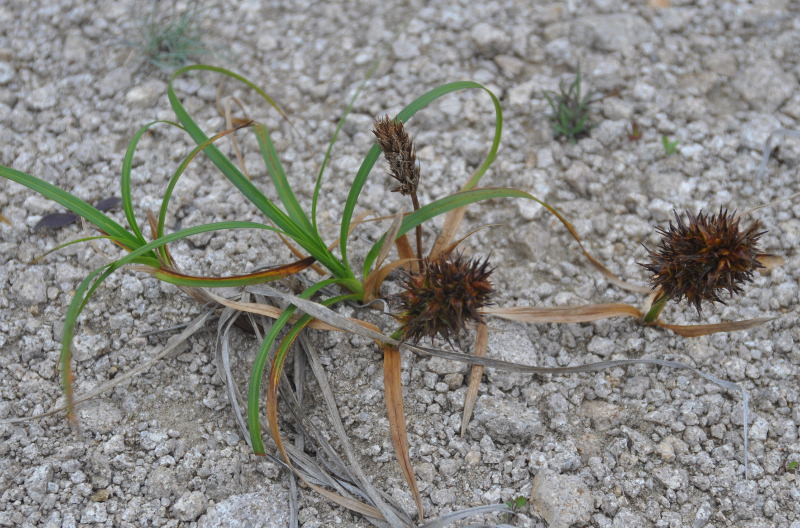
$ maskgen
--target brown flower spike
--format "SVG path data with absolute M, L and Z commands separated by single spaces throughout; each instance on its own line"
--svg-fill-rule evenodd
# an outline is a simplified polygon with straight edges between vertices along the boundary
M 452 336 L 457 342 L 461 334 L 465 333 L 467 323 L 484 321 L 479 309 L 491 304 L 491 297 L 494 292 L 489 277 L 492 272 L 487 259 L 466 259 L 460 253 L 447 257 L 441 257 L 432 261 L 425 259 L 421 262 L 419 273 L 406 273 L 402 279 L 404 290 L 394 297 L 399 299 L 401 307 L 399 314 L 395 316 L 401 323 L 402 340 L 417 342 L 424 337 L 432 338 L 438 334 L 449 342 Z
M 662 289 L 659 297 L 681 301 L 685 297 L 689 303 L 694 305 L 699 313 L 703 301 L 725 302 L 719 296 L 720 290 L 727 290 L 731 296 L 741 293 L 741 284 L 753 281 L 753 271 L 764 266 L 757 259 L 766 255 L 757 248 L 759 238 L 765 234 L 761 222 L 757 220 L 745 229 L 740 229 L 740 218 L 721 209 L 717 215 L 708 215 L 701 212 L 695 217 L 686 211 L 686 220 L 676 212 L 676 224 L 671 222 L 668 229 L 657 228 L 663 238 L 655 251 L 648 250 L 650 262 L 642 265 L 653 274 L 651 280 L 653 286 Z
M 416 161 L 416 151 L 412 141 L 405 129 L 402 121 L 390 119 L 388 115 L 375 121 L 373 132 L 377 139 L 378 144 L 389 165 L 390 175 L 401 184 L 391 190 L 397 192 L 407 196 L 415 196 L 420 177 L 420 171 Z

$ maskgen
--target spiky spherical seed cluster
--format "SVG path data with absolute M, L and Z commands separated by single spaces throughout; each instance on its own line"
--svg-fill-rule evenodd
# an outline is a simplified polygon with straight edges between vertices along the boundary
M 405 129 L 402 120 L 392 120 L 388 115 L 375 121 L 373 133 L 377 137 L 377 142 L 389 165 L 390 175 L 401 184 L 391 190 L 395 192 L 399 192 L 406 196 L 415 194 L 419 183 L 420 171 L 416 159 L 416 152 L 414 144 Z
M 448 257 L 434 260 L 422 259 L 419 273 L 405 273 L 402 279 L 403 291 L 395 296 L 400 302 L 400 312 L 395 316 L 401 323 L 402 339 L 417 342 L 424 337 L 433 338 L 438 334 L 449 342 L 453 337 L 457 342 L 466 329 L 467 323 L 483 321 L 483 317 L 478 311 L 491 303 L 491 297 L 494 292 L 489 277 L 493 270 L 489 266 L 488 259 L 466 259 L 460 253 Z
M 685 297 L 700 313 L 702 301 L 725 302 L 719 297 L 720 290 L 727 290 L 731 296 L 741 293 L 741 284 L 753 281 L 753 270 L 763 267 L 757 258 L 765 255 L 759 251 L 757 245 L 760 238 L 765 232 L 760 221 L 755 221 L 745 229 L 741 229 L 739 217 L 722 209 L 717 215 L 706 215 L 701 212 L 695 216 L 685 212 L 686 219 L 675 213 L 676 221 L 674 226 L 671 221 L 668 229 L 657 228 L 663 239 L 655 251 L 648 250 L 650 262 L 642 265 L 653 274 L 651 280 L 654 287 L 660 288 L 666 297 L 679 301 Z

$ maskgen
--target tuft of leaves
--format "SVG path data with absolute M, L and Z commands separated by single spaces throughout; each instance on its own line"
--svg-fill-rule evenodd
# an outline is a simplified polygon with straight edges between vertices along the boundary
M 375 121 L 373 132 L 389 166 L 389 174 L 400 184 L 391 190 L 407 196 L 415 195 L 418 187 L 420 176 L 420 170 L 416 160 L 416 149 L 401 120 L 391 118 L 387 115 Z
M 566 88 L 563 82 L 559 85 L 559 93 L 545 91 L 543 94 L 547 101 L 552 111 L 549 119 L 556 137 L 564 137 L 574 144 L 578 139 L 589 136 L 589 132 L 596 124 L 591 122 L 589 118 L 593 94 L 582 95 L 580 67 L 578 67 L 574 81 Z
M 672 155 L 677 152 L 677 148 L 680 142 L 679 140 L 670 141 L 666 135 L 662 135 L 662 145 L 664 149 L 666 155 Z
M 687 211 L 684 217 L 675 213 L 675 225 L 671 221 L 667 229 L 657 228 L 663 239 L 655 251 L 648 250 L 650 262 L 641 265 L 652 273 L 651 283 L 662 291 L 659 297 L 680 301 L 684 298 L 701 313 L 701 302 L 708 301 L 725 303 L 720 296 L 720 290 L 727 290 L 731 296 L 742 293 L 741 284 L 752 282 L 754 270 L 763 267 L 758 258 L 766 255 L 758 249 L 758 241 L 766 233 L 761 222 L 757 220 L 744 229 L 740 228 L 740 219 L 733 213 L 729 214 L 724 208 L 717 214 L 708 215 L 701 212 L 694 216 Z
M 211 53 L 208 49 L 203 46 L 202 41 L 204 32 L 200 26 L 200 12 L 203 2 L 191 2 L 186 10 L 181 13 L 175 11 L 167 12 L 163 6 L 167 4 L 154 0 L 149 14 L 142 27 L 142 42 L 127 42 L 128 45 L 139 50 L 141 54 L 149 59 L 151 63 L 164 70 L 172 70 L 188 63 L 192 57 Z
M 461 335 L 465 333 L 467 324 L 484 321 L 480 310 L 492 303 L 491 298 L 494 292 L 489 278 L 493 270 L 489 265 L 488 259 L 467 259 L 460 252 L 450 256 L 438 258 L 434 260 L 423 259 L 418 273 L 408 272 L 402 277 L 403 291 L 395 296 L 400 302 L 400 311 L 395 317 L 402 324 L 401 328 L 402 340 L 417 342 L 424 337 L 433 338 L 438 334 L 450 343 L 452 337 L 458 341 Z

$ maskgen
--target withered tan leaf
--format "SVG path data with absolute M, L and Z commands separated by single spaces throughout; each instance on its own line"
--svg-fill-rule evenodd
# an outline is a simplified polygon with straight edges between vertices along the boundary
M 480 365 L 475 364 L 471 366 L 469 385 L 465 396 L 464 407 L 460 432 L 460 437 L 464 437 L 476 402 L 484 367 Z M 480 357 L 486 357 L 488 348 L 488 327 L 483 322 L 477 324 L 475 347 L 475 356 Z
M 421 498 L 417 485 L 413 467 L 410 460 L 408 437 L 402 392 L 401 371 L 401 355 L 399 350 L 396 346 L 388 344 L 381 344 L 384 354 L 384 377 L 385 397 L 391 436 L 397 459 L 414 498 L 418 512 L 420 522 L 424 519 L 424 513 Z

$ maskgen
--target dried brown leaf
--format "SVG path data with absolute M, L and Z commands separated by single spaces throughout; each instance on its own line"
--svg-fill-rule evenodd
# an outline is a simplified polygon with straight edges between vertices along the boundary
M 452 242 L 463 220 L 466 210 L 466 205 L 450 211 L 446 214 L 441 230 L 428 256 L 429 260 L 436 260 Z
M 476 364 L 471 366 L 470 379 L 467 392 L 465 396 L 464 407 L 460 432 L 460 437 L 464 437 L 476 402 L 484 367 Z M 477 323 L 475 347 L 475 356 L 480 357 L 486 357 L 488 346 L 488 328 L 485 323 Z
M 769 322 L 779 317 L 765 317 L 752 319 L 728 322 L 710 324 L 688 325 L 676 325 L 664 323 L 658 320 L 651 324 L 670 330 L 679 335 L 685 337 L 697 337 L 709 335 L 717 333 L 730 332 L 744 330 Z
M 547 307 L 532 307 L 528 306 L 510 307 L 488 307 L 481 310 L 485 314 L 510 320 L 532 323 L 584 323 L 607 318 L 623 316 L 641 318 L 642 314 L 637 308 L 631 305 L 620 303 L 609 303 L 605 304 L 591 304 L 579 306 Z
M 418 510 L 419 522 L 423 521 L 424 515 L 421 497 L 417 486 L 413 467 L 410 460 L 408 437 L 402 392 L 401 371 L 401 355 L 399 350 L 395 345 L 381 344 L 384 354 L 384 377 L 385 397 L 391 435 L 396 457 L 414 498 Z

